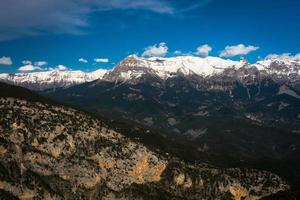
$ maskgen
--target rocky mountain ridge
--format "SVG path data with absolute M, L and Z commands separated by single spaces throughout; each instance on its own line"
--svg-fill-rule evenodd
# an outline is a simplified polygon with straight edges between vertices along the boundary
M 238 80 L 261 77 L 270 77 L 277 80 L 282 80 L 294 83 L 299 85 L 300 69 L 300 61 L 295 59 L 272 58 L 259 61 L 252 65 L 243 58 L 239 61 L 226 60 L 216 57 L 209 57 L 203 58 L 191 56 L 183 56 L 167 58 L 144 58 L 133 55 L 126 58 L 122 61 L 102 78 L 105 80 L 116 81 L 125 81 L 130 82 L 141 78 L 144 76 L 149 76 L 163 80 L 166 80 L 177 75 L 182 75 L 186 77 L 197 76 L 203 79 L 209 80 L 219 76 L 223 77 L 226 76 L 234 81 L 234 80 Z
M 249 169 L 241 169 L 235 168 L 223 169 L 203 163 L 195 164 L 189 164 L 171 156 L 167 156 L 159 151 L 154 152 L 144 145 L 140 143 L 127 138 L 110 128 L 103 122 L 83 112 L 57 104 L 53 104 L 42 97 L 42 103 L 37 97 L 31 98 L 26 90 L 0 84 L 1 92 L 9 87 L 10 91 L 0 94 L 0 191 L 0 199 L 147 199 L 232 199 L 236 200 L 245 199 L 257 199 L 286 190 L 290 187 L 279 177 L 269 172 Z M 21 95 L 23 90 L 27 95 Z
M 146 77 L 157 82 L 164 82 L 168 79 L 179 75 L 188 78 L 196 77 L 208 81 L 213 81 L 219 78 L 225 78 L 231 82 L 245 80 L 252 81 L 265 78 L 269 78 L 278 82 L 288 82 L 299 87 L 300 83 L 300 61 L 294 58 L 271 58 L 260 60 L 253 64 L 242 58 L 239 62 L 227 59 L 223 59 L 218 57 L 208 57 L 204 58 L 192 56 L 182 56 L 166 58 L 153 57 L 149 58 L 139 57 L 135 55 L 130 55 L 120 62 L 111 70 L 99 70 L 87 73 L 79 71 L 60 71 L 38 72 L 28 73 L 6 74 L 0 74 L 0 80 L 8 83 L 22 86 L 35 90 L 42 90 L 62 87 L 64 88 L 96 80 L 110 81 L 138 83 Z
M 7 83 L 16 85 L 39 91 L 49 89 L 58 88 L 62 87 L 65 88 L 87 82 L 93 81 L 97 79 L 101 79 L 108 70 L 100 69 L 92 72 L 75 71 L 71 71 L 67 70 L 67 71 L 56 70 L 40 72 L 23 73 L 9 74 L 0 74 L 0 80 Z
M 274 166 L 280 166 L 277 171 L 288 176 L 295 186 L 299 185 L 300 175 L 299 158 L 300 144 L 300 92 L 298 71 L 299 67 L 298 61 L 289 61 L 274 59 L 266 64 L 275 66 L 274 71 L 266 67 L 260 70 L 244 60 L 239 61 L 239 67 L 225 67 L 209 76 L 202 76 L 187 68 L 180 68 L 175 72 L 166 73 L 166 78 L 159 76 L 158 70 L 143 65 L 149 61 L 132 56 L 119 63 L 115 69 L 105 75 L 103 79 L 44 94 L 58 101 L 75 105 L 80 107 L 99 116 L 115 120 L 129 120 L 133 123 L 137 123 L 150 128 L 154 128 L 166 133 L 165 137 L 178 142 L 184 142 L 187 148 L 193 148 L 188 153 L 182 152 L 184 158 L 192 160 L 203 160 L 204 157 L 214 163 L 226 164 L 232 162 L 237 164 L 233 166 L 254 166 L 272 170 Z M 160 64 L 157 69 L 165 68 L 164 64 Z M 140 138 L 144 137 L 145 133 L 136 136 Z M 180 149 L 176 145 L 173 149 Z

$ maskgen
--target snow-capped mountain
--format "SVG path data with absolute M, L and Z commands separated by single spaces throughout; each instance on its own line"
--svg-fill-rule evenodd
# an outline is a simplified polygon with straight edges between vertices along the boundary
M 36 90 L 41 90 L 62 87 L 68 87 L 79 84 L 92 81 L 99 79 L 107 81 L 124 81 L 134 83 L 138 83 L 146 78 L 147 79 L 165 81 L 175 76 L 192 76 L 215 82 L 216 79 L 220 79 L 223 83 L 225 80 L 232 82 L 236 80 L 241 81 L 255 80 L 268 77 L 278 82 L 288 82 L 296 85 L 300 85 L 300 60 L 292 58 L 273 58 L 261 60 L 253 64 L 251 64 L 244 59 L 237 61 L 215 57 L 208 57 L 204 58 L 193 56 L 182 56 L 165 58 L 153 57 L 149 58 L 139 57 L 135 55 L 130 55 L 120 62 L 110 71 L 102 69 L 93 72 L 71 71 L 58 71 L 58 70 L 42 72 L 7 74 L 0 74 L 0 81 L 6 82 Z
M 236 155 L 254 159 L 258 156 L 278 159 L 289 155 L 291 158 L 297 156 L 295 149 L 300 149 L 294 142 L 294 135 L 300 133 L 300 85 L 296 85 L 294 81 L 300 80 L 298 71 L 299 67 L 297 59 L 283 63 L 280 67 L 269 70 L 280 60 L 263 60 L 256 64 L 249 64 L 244 58 L 237 62 L 213 57 L 201 58 L 188 56 L 171 58 L 141 58 L 134 56 L 130 56 L 120 63 L 101 80 L 51 92 L 45 94 L 57 101 L 76 105 L 105 118 L 113 120 L 131 120 L 145 126 L 166 132 L 167 136 L 178 138 L 183 142 L 187 140 L 197 147 L 197 151 L 206 152 L 212 155 L 216 154 L 229 156 Z M 147 135 L 147 141 L 154 139 Z M 269 148 L 265 148 L 265 144 L 269 144 Z
M 126 58 L 122 61 L 110 72 L 104 75 L 104 79 L 112 81 L 122 81 L 135 80 L 147 75 L 165 80 L 178 74 L 181 74 L 186 76 L 194 74 L 203 78 L 208 78 L 230 72 L 234 71 L 238 78 L 243 78 L 242 75 L 249 76 L 249 69 L 253 73 L 259 72 L 262 76 L 276 76 L 276 79 L 291 79 L 292 82 L 298 81 L 300 76 L 300 60 L 292 59 L 267 59 L 261 60 L 253 64 L 248 63 L 244 58 L 239 61 L 235 61 L 227 59 L 223 59 L 218 57 L 208 57 L 204 58 L 192 56 L 183 56 L 167 58 L 160 58 L 156 57 L 148 58 L 139 57 L 132 55 Z
M 292 82 L 299 82 L 300 80 L 300 61 L 299 59 L 287 58 L 272 58 L 268 59 L 262 60 L 252 65 L 255 67 L 259 70 L 268 74 L 269 75 L 274 75 L 278 77 L 276 78 L 283 79 L 288 79 Z
M 167 58 L 161 58 L 155 57 L 147 58 L 139 57 L 132 55 L 126 58 L 122 61 L 109 73 L 104 76 L 105 79 L 112 80 L 126 80 L 139 78 L 143 75 L 147 74 L 151 74 L 165 80 L 179 72 L 185 75 L 189 75 L 194 73 L 203 77 L 209 76 L 223 72 L 226 68 L 232 68 L 237 69 L 243 66 L 243 62 L 238 62 L 230 60 L 226 60 L 216 57 L 211 57 L 203 58 L 191 56 L 183 56 Z
M 244 59 L 235 61 L 212 57 L 200 58 L 201 57 L 184 56 L 169 58 L 143 58 L 135 56 L 129 56 L 118 64 L 114 69 L 104 75 L 103 79 L 91 83 L 57 91 L 49 95 L 63 102 L 69 102 L 83 106 L 91 111 L 100 110 L 98 114 L 103 111 L 99 108 L 108 109 L 109 113 L 113 111 L 122 112 L 127 118 L 139 121 L 141 123 L 149 124 L 168 129 L 172 127 L 182 133 L 187 132 L 185 119 L 210 116 L 214 118 L 222 117 L 227 118 L 228 116 L 253 121 L 268 126 L 289 127 L 294 132 L 299 132 L 300 108 L 300 61 L 295 59 L 267 59 L 251 64 Z
M 0 81 L 1 81 L 25 87 L 36 90 L 43 90 L 52 88 L 67 87 L 87 82 L 90 82 L 102 78 L 106 72 L 108 71 L 104 69 L 100 69 L 92 72 L 74 71 L 62 71 L 58 70 L 39 72 L 26 73 L 6 74 L 0 74 Z

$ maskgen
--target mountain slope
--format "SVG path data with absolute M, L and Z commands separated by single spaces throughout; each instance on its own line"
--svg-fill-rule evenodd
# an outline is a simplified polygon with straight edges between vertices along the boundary
M 2 199 L 11 199 L 15 198 L 26 199 L 157 199 L 239 199 L 243 197 L 250 199 L 257 199 L 287 189 L 288 185 L 277 176 L 268 172 L 248 169 L 222 169 L 205 164 L 187 164 L 173 157 L 163 156 L 161 151 L 153 152 L 143 145 L 127 138 L 110 128 L 102 122 L 80 111 L 62 106 L 44 102 L 31 101 L 29 96 L 26 100 L 20 88 L 10 87 L 1 83 L 1 88 L 18 89 L 18 93 L 23 99 L 19 99 L 16 95 L 0 95 L 0 170 L 0 195 Z M 28 90 L 23 90 L 27 94 Z
M 186 152 L 180 151 L 178 146 L 172 148 L 179 152 L 183 159 L 192 160 L 207 160 L 211 162 L 226 166 L 230 163 L 234 166 L 252 166 L 265 169 L 272 169 L 288 178 L 295 185 L 299 185 L 300 176 L 299 172 L 300 168 L 300 115 L 299 65 L 297 60 L 283 61 L 274 59 L 264 63 L 264 67 L 257 67 L 248 63 L 244 60 L 238 61 L 238 67 L 227 67 L 219 72 L 206 76 L 200 75 L 185 68 L 173 73 L 166 73 L 168 76 L 160 76 L 154 68 L 148 66 L 155 65 L 165 68 L 164 61 L 140 58 L 131 56 L 118 64 L 116 68 L 104 76 L 104 79 L 45 94 L 57 100 L 79 106 L 102 117 L 118 120 L 122 119 L 160 130 L 171 140 L 182 143 L 190 150 Z M 141 134 L 136 137 L 143 138 L 145 134 Z M 122 76 L 128 72 L 128 76 Z M 276 170 L 273 165 L 278 166 Z
M 25 99 L 31 101 L 48 102 L 48 103 L 52 102 L 48 99 L 40 95 L 39 95 L 32 91 L 28 89 L 12 85 L 0 82 L 0 90 L 1 92 L 0 97 L 4 98 L 7 97 L 11 97 L 21 99 Z
M 104 117 L 119 118 L 129 119 L 148 126 L 164 130 L 169 133 L 169 136 L 179 135 L 184 139 L 199 144 L 199 148 L 207 147 L 203 151 L 214 153 L 223 153 L 231 151 L 237 155 L 249 157 L 266 156 L 276 158 L 282 158 L 288 156 L 298 158 L 297 154 L 300 143 L 300 139 L 297 133 L 291 132 L 299 129 L 299 118 L 296 117 L 299 112 L 299 100 L 284 95 L 280 96 L 267 95 L 273 86 L 269 88 L 265 88 L 266 92 L 262 94 L 265 100 L 256 102 L 255 100 L 248 100 L 247 89 L 241 86 L 233 90 L 234 98 L 231 98 L 228 93 L 210 91 L 204 92 L 196 90 L 192 87 L 183 78 L 182 81 L 176 79 L 169 83 L 166 88 L 161 88 L 145 84 L 130 85 L 126 84 L 116 85 L 110 82 L 92 83 L 73 87 L 66 90 L 59 91 L 49 95 L 58 100 L 77 105 L 89 111 Z M 278 110 L 282 102 L 288 102 L 290 105 Z M 216 150 L 218 138 L 224 138 L 220 145 Z M 274 114 L 274 107 L 278 112 Z M 263 145 L 266 143 L 270 144 L 267 146 Z M 239 124 L 238 127 L 233 124 Z M 282 128 L 286 126 L 290 126 L 287 128 Z M 275 121 L 278 119 L 282 121 Z
M 115 108 L 123 112 L 128 112 L 128 114 L 136 114 L 122 107 L 135 102 L 148 105 L 153 108 L 153 112 L 166 110 L 162 114 L 156 113 L 161 117 L 169 113 L 169 118 L 175 118 L 189 113 L 193 115 L 219 115 L 219 109 L 230 111 L 236 117 L 250 120 L 265 125 L 279 127 L 288 127 L 293 129 L 291 131 L 298 132 L 300 128 L 298 124 L 300 117 L 298 114 L 300 110 L 300 60 L 292 60 L 267 59 L 252 65 L 243 59 L 239 62 L 230 61 L 212 57 L 203 58 L 188 56 L 169 58 L 140 58 L 136 56 L 130 56 L 121 62 L 112 70 L 104 75 L 103 79 L 97 81 L 89 84 L 85 84 L 87 91 L 80 91 L 82 86 L 71 88 L 62 92 L 62 95 L 70 99 L 71 95 L 77 95 L 72 99 L 76 102 L 82 98 L 86 98 L 85 102 L 89 105 L 89 98 L 92 102 L 98 96 L 100 99 L 100 93 L 104 95 L 103 98 L 107 100 L 103 105 L 110 104 L 121 108 Z M 128 109 L 133 109 L 144 115 L 139 118 L 155 121 L 155 116 L 146 116 L 149 113 L 145 110 L 137 110 L 134 106 Z M 175 107 L 180 107 L 177 111 L 182 113 L 175 117 L 173 112 Z M 167 123 L 158 125 L 163 128 L 170 127 Z M 205 110 L 205 107 L 210 107 L 214 110 Z M 88 96 L 81 96 L 81 92 Z M 92 92 L 89 96 L 87 90 Z M 74 94 L 67 93 L 76 91 Z M 60 95 L 59 90 L 56 94 Z M 276 109 L 277 113 L 272 112 Z M 140 108 L 145 106 L 141 105 Z
M 9 74 L 0 74 L 0 81 L 6 82 L 12 84 L 24 87 L 35 90 L 41 90 L 57 88 L 64 87 L 64 88 L 72 86 L 78 84 L 93 81 L 97 79 L 101 79 L 107 70 L 100 69 L 93 72 L 71 71 L 61 71 L 57 70 L 42 72 L 23 73 Z

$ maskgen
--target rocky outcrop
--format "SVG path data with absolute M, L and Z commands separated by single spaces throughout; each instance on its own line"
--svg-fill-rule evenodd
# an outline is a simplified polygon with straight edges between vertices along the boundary
M 95 189 L 97 185 L 105 184 L 106 187 L 114 191 L 119 191 L 135 183 L 140 184 L 148 182 L 155 182 L 159 181 L 167 163 L 164 159 L 159 159 L 157 155 L 151 152 L 145 147 L 140 144 L 134 143 L 124 137 L 118 133 L 107 128 L 100 122 L 74 110 L 37 103 L 32 103 L 22 100 L 10 98 L 6 99 L 1 99 L 1 137 L 2 141 L 1 150 L 1 159 L 5 168 L 9 168 L 12 163 L 16 163 L 21 179 L 23 174 L 30 172 L 42 177 L 51 177 L 53 180 L 48 183 L 50 188 L 76 194 L 80 188 L 88 190 Z
M 11 195 L 20 199 L 153 199 L 153 197 L 164 199 L 182 199 L 183 195 L 187 199 L 220 199 L 231 194 L 233 199 L 259 197 L 266 196 L 288 188 L 286 184 L 276 175 L 266 172 L 252 170 L 226 169 L 221 169 L 202 164 L 188 165 L 175 158 L 166 158 L 159 153 L 151 151 L 145 146 L 129 139 L 111 129 L 102 122 L 84 113 L 71 108 L 55 105 L 11 98 L 0 98 L 0 195 Z

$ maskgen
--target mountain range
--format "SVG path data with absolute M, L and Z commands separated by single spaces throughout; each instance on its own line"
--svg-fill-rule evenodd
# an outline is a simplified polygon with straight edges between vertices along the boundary
M 1 92 L 0 97 L 0 178 L 0 199 L 150 199 L 239 199 L 243 198 L 250 199 L 259 199 L 281 191 L 286 191 L 290 186 L 278 176 L 269 172 L 250 169 L 229 168 L 225 169 L 202 163 L 189 164 L 171 155 L 164 154 L 161 150 L 153 150 L 139 142 L 124 136 L 104 122 L 87 113 L 49 100 L 25 89 L 0 83 Z
M 181 133 L 202 132 L 197 130 L 206 130 L 206 127 L 194 129 L 183 128 L 181 124 L 190 117 L 194 118 L 215 118 L 227 116 L 250 121 L 251 123 L 273 127 L 281 127 L 295 133 L 299 133 L 300 69 L 300 61 L 296 60 L 281 59 L 265 60 L 252 64 L 242 59 L 238 62 L 211 57 L 203 58 L 189 56 L 170 58 L 140 58 L 136 56 L 129 56 L 101 78 L 97 80 L 72 87 L 57 89 L 53 94 L 55 98 L 72 103 L 79 102 L 92 109 L 108 108 L 112 110 L 125 113 L 125 119 L 132 119 L 151 126 L 170 129 L 175 132 Z
M 288 82 L 298 87 L 299 87 L 300 65 L 300 61 L 295 58 L 272 58 L 260 60 L 253 64 L 248 63 L 248 61 L 242 58 L 238 61 L 228 60 L 217 57 L 208 57 L 204 58 L 191 56 L 183 56 L 167 58 L 161 58 L 157 57 L 147 58 L 139 57 L 135 55 L 130 55 L 118 64 L 111 70 L 100 69 L 93 72 L 87 72 L 67 70 L 67 71 L 54 70 L 50 71 L 26 73 L 6 74 L 0 74 L 0 80 L 2 81 L 36 90 L 41 90 L 55 88 L 64 88 L 99 79 L 101 80 L 122 81 L 131 81 L 139 79 L 143 76 L 148 75 L 164 80 L 168 79 L 179 74 L 186 76 L 198 76 L 206 79 L 224 75 L 230 76 L 233 80 L 248 80 L 257 78 L 259 72 L 260 78 L 271 77 L 278 82 Z
M 257 170 L 270 171 L 284 178 L 291 186 L 293 190 L 299 190 L 300 178 L 300 60 L 288 58 L 276 58 L 265 59 L 252 64 L 245 60 L 235 61 L 212 57 L 203 58 L 191 56 L 183 56 L 168 58 L 144 58 L 133 55 L 126 58 L 109 71 L 100 71 L 89 77 L 84 73 L 76 73 L 72 71 L 42 72 L 35 72 L 26 74 L 0 75 L 2 81 L 36 90 L 42 95 L 55 101 L 74 106 L 93 114 L 96 118 L 101 119 L 125 136 L 180 159 L 185 163 L 203 162 L 218 166 L 222 169 L 235 168 L 253 168 Z M 76 79 L 76 74 L 82 78 Z M 220 199 L 227 199 L 223 195 Z M 193 196 L 192 199 L 201 196 Z
M 5 73 L 0 75 L 0 81 L 24 87 L 35 90 L 40 91 L 48 89 L 59 88 L 63 87 L 66 88 L 75 85 L 96 80 L 103 77 L 103 76 L 108 70 L 100 69 L 93 72 L 72 71 L 70 70 L 65 71 L 59 70 L 55 70 L 39 72 L 27 73 L 23 73 L 9 74 Z

